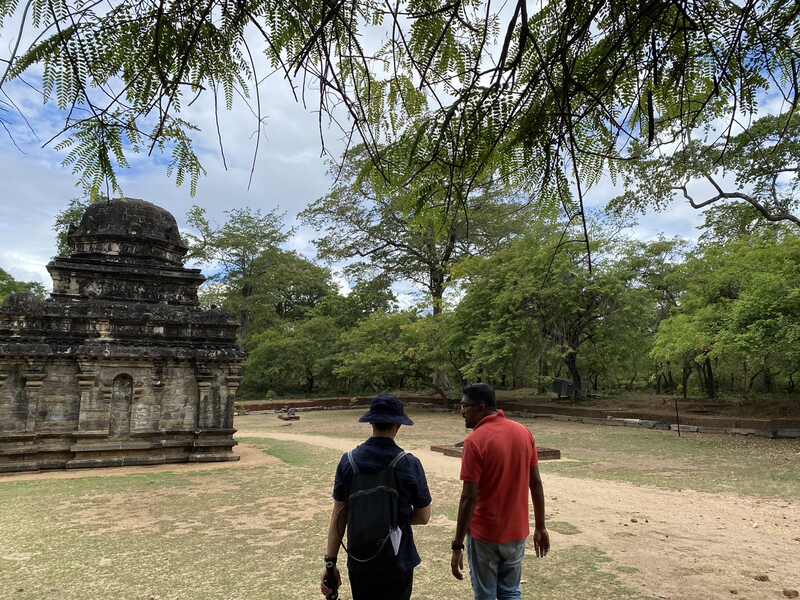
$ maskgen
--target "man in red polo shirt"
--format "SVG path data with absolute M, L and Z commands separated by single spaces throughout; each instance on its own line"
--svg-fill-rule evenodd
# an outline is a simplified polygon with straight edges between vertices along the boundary
M 475 600 L 500 600 L 521 598 L 520 582 L 526 541 L 530 533 L 528 492 L 533 501 L 535 519 L 534 546 L 537 557 L 544 557 L 549 551 L 549 536 L 545 526 L 544 492 L 538 469 L 538 458 L 533 436 L 527 428 L 506 418 L 502 410 L 497 410 L 494 390 L 488 384 L 473 384 L 463 389 L 461 411 L 467 428 L 475 430 L 465 439 L 461 471 L 463 486 L 459 507 L 456 534 L 452 546 L 451 569 L 456 579 L 463 579 L 463 557 L 465 540 Z

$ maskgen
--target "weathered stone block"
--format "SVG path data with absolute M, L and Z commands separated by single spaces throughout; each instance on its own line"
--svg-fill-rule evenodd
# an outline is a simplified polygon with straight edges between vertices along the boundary
M 800 438 L 800 429 L 776 429 L 775 432 L 775 438 Z
M 692 432 L 694 433 L 699 432 L 699 426 L 692 425 L 688 425 L 680 424 L 682 425 L 672 424 L 669 428 L 674 431 L 688 432 Z

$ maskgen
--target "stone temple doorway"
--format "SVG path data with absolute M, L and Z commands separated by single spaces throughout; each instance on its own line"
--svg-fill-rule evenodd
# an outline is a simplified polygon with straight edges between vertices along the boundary
M 110 437 L 116 437 L 127 436 L 130 432 L 131 422 L 131 411 L 133 395 L 133 383 L 132 379 L 129 375 L 121 374 L 116 377 L 113 382 L 110 421 Z

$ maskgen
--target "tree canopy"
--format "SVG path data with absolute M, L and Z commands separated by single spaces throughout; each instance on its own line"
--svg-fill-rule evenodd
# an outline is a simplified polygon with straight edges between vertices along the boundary
M 4 303 L 7 298 L 13 294 L 22 294 L 26 293 L 35 295 L 40 297 L 44 297 L 45 291 L 44 287 L 39 282 L 24 282 L 16 281 L 11 275 L 0 267 L 0 306 Z
M 230 292 L 226 294 L 226 308 L 240 317 L 240 336 L 246 337 L 257 303 L 250 300 L 263 289 L 264 277 L 271 277 L 275 272 L 275 265 L 286 260 L 291 260 L 290 254 L 280 249 L 279 245 L 288 239 L 290 233 L 283 230 L 283 216 L 273 211 L 265 213 L 247 208 L 226 210 L 227 221 L 222 226 L 215 226 L 209 222 L 204 209 L 194 205 L 187 215 L 188 224 L 197 231 L 197 235 L 189 233 L 185 236 L 189 244 L 188 257 L 212 265 L 214 270 L 210 277 L 213 282 L 223 286 Z M 279 300 L 275 299 L 269 306 L 274 306 Z M 284 298 L 286 304 L 292 303 L 289 298 Z
M 346 270 L 351 273 L 365 271 L 413 282 L 428 293 L 434 315 L 442 313 L 444 293 L 451 283 L 453 266 L 467 256 L 495 251 L 525 231 L 532 212 L 530 202 L 515 196 L 501 184 L 492 180 L 482 181 L 480 187 L 470 193 L 466 179 L 457 174 L 452 187 L 444 184 L 454 172 L 431 167 L 407 185 L 397 181 L 406 176 L 395 172 L 389 182 L 367 157 L 363 146 L 359 146 L 346 156 L 339 178 L 330 193 L 314 202 L 300 216 L 323 235 L 315 242 L 321 258 L 338 261 L 349 261 Z M 391 149 L 398 164 L 404 164 L 408 150 L 397 144 Z
M 503 3 L 484 0 L 293 2 L 285 0 L 143 0 L 112 0 L 102 3 L 79 0 L 1 0 L 0 19 L 12 47 L 0 77 L 6 110 L 14 106 L 10 80 L 27 77 L 34 66 L 42 69 L 41 80 L 32 83 L 45 100 L 52 98 L 65 114 L 64 128 L 53 140 L 86 189 L 93 193 L 119 186 L 115 168 L 127 166 L 129 152 L 166 152 L 169 171 L 195 188 L 203 170 L 191 139 L 197 125 L 186 113 L 198 95 L 229 109 L 237 95 L 252 102 L 260 133 L 262 78 L 274 71 L 305 102 L 314 93 L 321 117 L 339 125 L 354 143 L 361 143 L 378 170 L 387 175 L 398 166 L 384 149 L 401 140 L 410 152 L 405 186 L 427 168 L 472 165 L 462 174 L 469 191 L 490 173 L 535 197 L 561 204 L 569 217 L 583 222 L 585 191 L 604 174 L 624 178 L 630 189 L 648 194 L 627 194 L 617 201 L 620 208 L 660 207 L 670 198 L 685 196 L 695 206 L 732 198 L 748 202 L 767 218 L 796 220 L 798 137 L 798 5 L 784 0 L 687 2 L 599 0 L 578 3 L 557 0 L 532 7 L 524 0 Z M 700 197 L 689 186 L 700 178 L 714 187 L 710 197 Z M 657 175 L 652 189 L 640 185 L 654 169 Z M 453 177 L 444 180 L 447 187 L 464 186 Z M 453 199 L 464 203 L 469 194 Z
M 627 390 L 679 394 L 710 399 L 758 397 L 796 393 L 800 354 L 800 236 L 792 224 L 766 222 L 748 202 L 708 210 L 698 242 L 662 238 L 646 242 L 630 238 L 611 220 L 591 220 L 593 266 L 591 270 L 567 218 L 524 215 L 525 232 L 474 254 L 464 253 L 448 269 L 454 298 L 436 313 L 397 301 L 391 283 L 406 277 L 399 271 L 374 276 L 367 268 L 343 288 L 328 268 L 283 247 L 284 216 L 248 210 L 229 212 L 224 223 L 212 226 L 201 209 L 190 210 L 190 218 L 198 225 L 191 245 L 211 276 L 201 295 L 202 305 L 217 305 L 245 319 L 240 341 L 248 352 L 242 388 L 245 398 L 279 394 L 356 393 L 392 388 L 431 390 L 449 396 L 457 385 L 481 380 L 506 389 L 524 388 L 541 394 L 566 381 L 575 400 Z M 0 270 L 0 300 L 10 292 L 41 291 L 41 286 L 19 283 Z

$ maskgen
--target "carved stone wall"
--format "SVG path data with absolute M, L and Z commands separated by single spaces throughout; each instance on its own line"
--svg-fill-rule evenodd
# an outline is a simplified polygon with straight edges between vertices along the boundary
M 190 461 L 234 460 L 233 403 L 238 390 L 243 353 L 236 343 L 236 323 L 225 313 L 200 309 L 196 291 L 203 279 L 198 270 L 182 268 L 185 249 L 172 214 L 140 200 L 123 199 L 90 207 L 70 238 L 73 250 L 71 256 L 57 258 L 47 266 L 54 280 L 54 292 L 48 301 L 13 295 L 0 310 L 0 471 L 87 467 Z
M 0 432 L 12 432 L 25 431 L 28 411 L 21 371 L 22 367 L 18 365 L 0 365 Z

